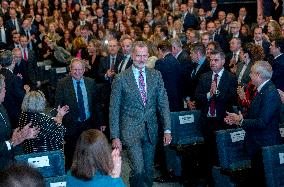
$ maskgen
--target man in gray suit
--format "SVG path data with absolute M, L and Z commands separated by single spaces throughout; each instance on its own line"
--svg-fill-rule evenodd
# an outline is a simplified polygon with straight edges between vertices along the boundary
M 121 142 L 125 145 L 129 157 L 131 170 L 129 181 L 131 186 L 135 187 L 152 186 L 153 182 L 153 169 L 154 151 L 157 140 L 158 130 L 157 113 L 159 112 L 160 121 L 164 124 L 164 145 L 170 144 L 171 140 L 171 135 L 170 114 L 167 94 L 164 85 L 160 72 L 152 69 L 144 68 L 148 58 L 148 49 L 145 43 L 138 41 L 133 46 L 132 54 L 133 64 L 131 67 L 117 75 L 113 82 L 110 103 L 110 112 L 109 116 L 110 126 L 110 132 L 113 147 L 119 149 L 123 148 Z
M 87 129 L 96 128 L 95 124 L 102 125 L 102 120 L 101 107 L 98 101 L 98 96 L 96 83 L 93 79 L 83 76 L 85 71 L 85 67 L 84 63 L 79 59 L 75 58 L 71 61 L 70 68 L 70 75 L 60 80 L 58 83 L 55 95 L 55 106 L 61 106 L 68 105 L 70 109 L 68 114 L 64 116 L 62 124 L 66 127 L 65 139 L 66 143 L 64 148 L 65 156 L 65 161 L 66 169 L 70 168 L 74 151 L 75 150 L 76 142 L 81 133 Z

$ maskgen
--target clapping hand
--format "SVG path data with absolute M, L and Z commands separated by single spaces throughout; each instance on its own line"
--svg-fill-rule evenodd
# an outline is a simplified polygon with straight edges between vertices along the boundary
M 20 144 L 24 141 L 28 139 L 32 139 L 37 137 L 38 133 L 40 132 L 40 128 L 36 127 L 31 127 L 32 123 L 31 122 L 22 128 L 23 129 L 17 128 L 15 129 L 12 135 L 12 137 L 11 141 L 13 142 L 13 146 L 16 146 Z
M 211 97 L 216 93 L 217 89 L 217 85 L 215 81 L 213 81 L 211 85 L 210 91 L 210 95 Z
M 239 110 L 239 114 L 227 112 L 226 111 L 227 115 L 224 119 L 225 123 L 229 124 L 230 125 L 237 124 L 235 125 L 240 125 L 240 123 L 243 118 L 243 117 L 240 111 Z
M 237 89 L 237 93 L 239 97 L 241 100 L 245 100 L 246 98 L 246 96 L 244 90 L 244 86 L 238 86 Z
M 60 107 L 60 104 L 57 109 L 58 114 L 56 114 L 62 117 L 68 113 L 69 111 L 69 106 L 67 105 L 63 105 L 65 106 Z

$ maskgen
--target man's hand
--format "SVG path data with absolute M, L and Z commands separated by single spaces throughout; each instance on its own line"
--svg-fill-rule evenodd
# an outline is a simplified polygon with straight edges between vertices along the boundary
M 11 140 L 13 142 L 13 146 L 16 146 L 22 143 L 24 140 L 36 138 L 40 130 L 38 127 L 31 127 L 31 123 L 29 123 L 21 129 L 20 128 L 16 128 L 13 132 Z
M 196 108 L 195 101 L 190 101 L 190 99 L 187 103 L 188 108 L 191 110 L 195 110 Z
M 119 149 L 115 149 L 111 152 L 113 153 L 111 154 L 114 166 L 112 171 L 110 175 L 111 175 L 112 178 L 118 178 L 120 177 L 121 169 L 122 161 L 120 153 L 120 150 Z
M 121 142 L 119 138 L 116 138 L 112 140 L 112 147 L 115 149 L 117 149 L 121 151 L 122 150 L 122 146 Z
M 115 71 L 110 69 L 108 69 L 106 73 L 107 77 L 113 77 L 115 75 Z
M 164 133 L 163 142 L 164 142 L 164 146 L 166 146 L 170 144 L 172 139 L 171 134 L 172 133 Z
M 214 94 L 215 92 L 216 94 L 217 86 L 215 81 L 213 81 L 211 85 L 210 94 L 210 96 L 211 98 Z
M 242 122 L 243 116 L 239 110 L 239 114 L 231 113 L 227 112 L 226 111 L 227 115 L 224 119 L 225 122 L 230 125 L 237 124 L 235 125 L 240 125 L 241 120 Z
M 30 86 L 28 85 L 24 85 L 24 89 L 27 94 L 30 90 Z
M 244 90 L 244 86 L 238 86 L 237 89 L 237 93 L 239 97 L 241 100 L 245 100 L 246 98 L 246 96 Z

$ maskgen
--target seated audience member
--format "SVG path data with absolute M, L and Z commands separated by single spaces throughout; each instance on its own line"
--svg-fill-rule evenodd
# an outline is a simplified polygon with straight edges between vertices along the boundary
M 62 124 L 62 119 L 64 115 L 68 112 L 69 108 L 67 105 L 60 107 L 59 105 L 57 110 L 58 112 L 54 119 L 43 113 L 45 111 L 46 101 L 44 94 L 40 91 L 32 91 L 27 93 L 23 100 L 22 107 L 22 111 L 19 122 L 19 126 L 20 128 L 26 125 L 27 122 L 32 122 L 33 126 L 37 126 L 41 128 L 37 138 L 25 141 L 24 144 L 24 152 L 26 153 L 42 152 L 58 150 L 63 150 L 63 139 L 65 131 L 65 127 Z
M 121 167 L 121 158 L 119 149 L 114 149 L 111 153 L 111 148 L 105 136 L 100 130 L 91 129 L 83 132 L 80 136 L 77 142 L 76 149 L 74 154 L 73 161 L 71 168 L 67 175 L 67 186 L 72 187 L 76 187 L 80 186 L 89 187 L 98 186 L 103 187 L 107 187 L 111 186 L 116 187 L 124 187 L 125 185 L 120 177 Z
M 14 164 L 3 170 L 0 173 L 0 187 L 45 187 L 44 179 L 42 175 L 34 168 L 28 165 L 24 164 Z

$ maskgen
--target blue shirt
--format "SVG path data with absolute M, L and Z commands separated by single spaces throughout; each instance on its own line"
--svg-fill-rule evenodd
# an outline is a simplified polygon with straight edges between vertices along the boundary
M 80 85 L 82 92 L 84 104 L 86 119 L 89 119 L 90 118 L 90 114 L 88 101 L 88 97 L 86 88 L 83 77 L 80 81 Z M 72 80 L 76 96 L 77 101 L 78 103 L 77 87 L 77 83 L 79 81 L 73 78 L 72 79 Z M 79 121 L 79 118 L 78 119 Z
M 95 176 L 90 180 L 82 180 L 72 176 L 70 171 L 68 171 L 67 174 L 66 186 L 69 187 L 126 187 L 126 186 L 123 182 L 123 181 L 121 177 L 117 178 L 112 178 L 112 177 L 108 175 L 104 175 L 99 172 L 96 172 Z

